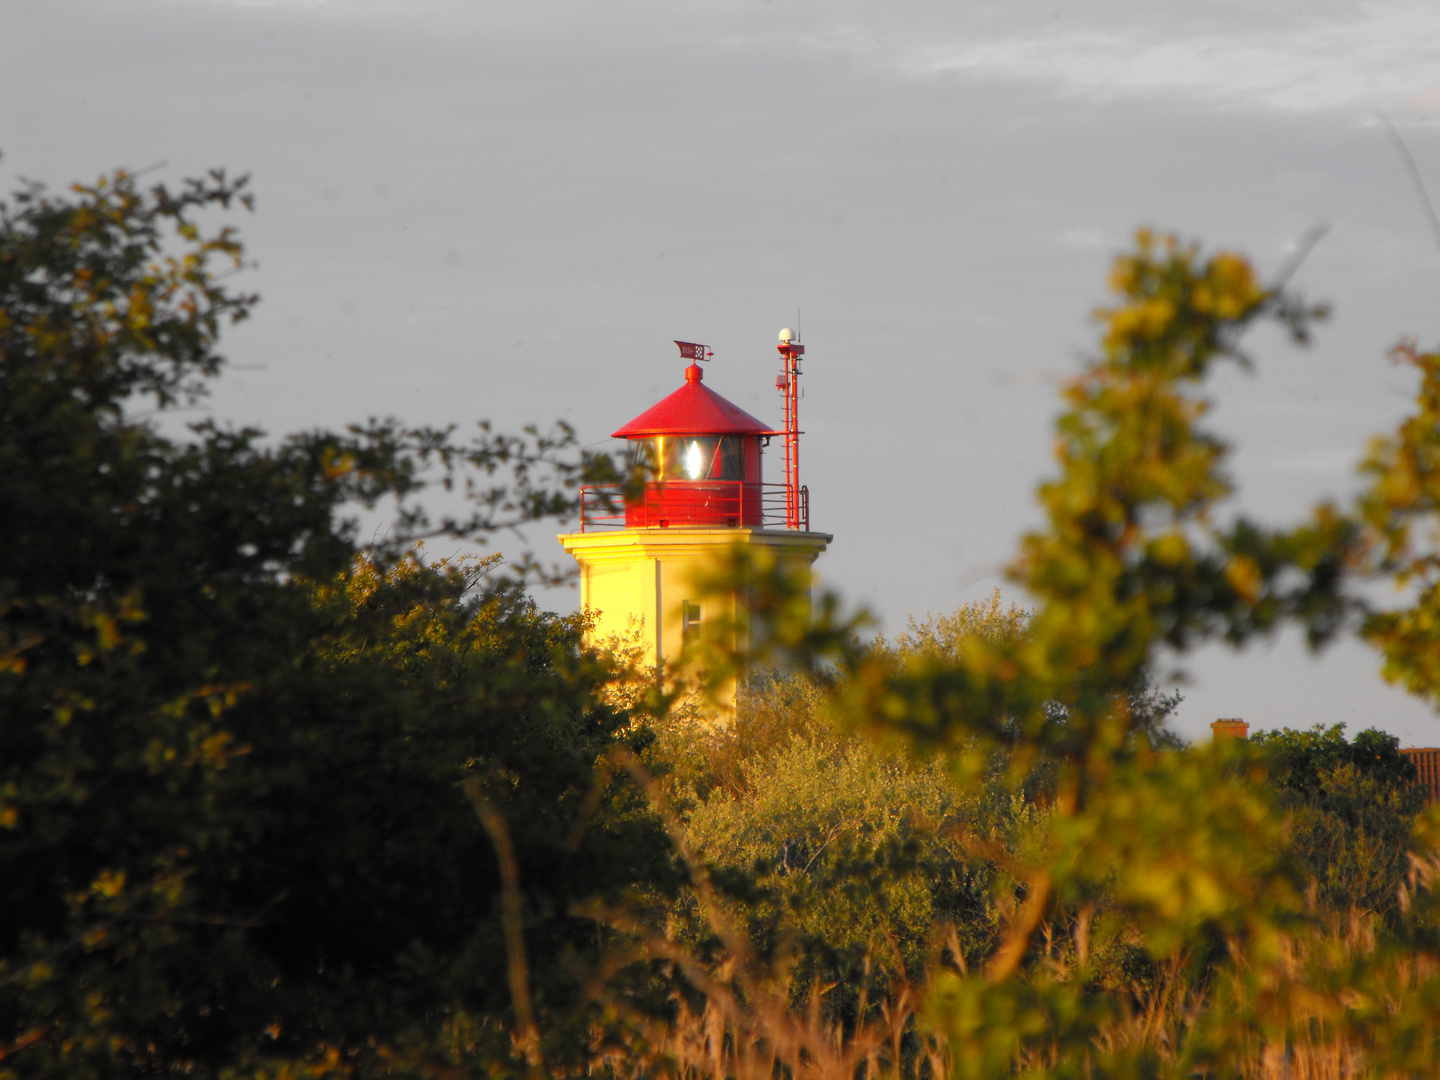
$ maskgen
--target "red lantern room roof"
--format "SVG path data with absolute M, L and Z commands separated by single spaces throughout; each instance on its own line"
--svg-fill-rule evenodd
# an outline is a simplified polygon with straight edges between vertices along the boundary
M 703 385 L 703 373 L 696 363 L 686 368 L 684 385 L 613 433 L 614 438 L 636 438 L 654 435 L 774 434 L 770 427 Z

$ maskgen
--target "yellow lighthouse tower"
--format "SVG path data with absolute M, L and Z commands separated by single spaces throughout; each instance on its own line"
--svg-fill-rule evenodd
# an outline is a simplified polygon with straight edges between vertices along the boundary
M 619 488 L 583 490 L 580 531 L 559 535 L 560 544 L 581 564 L 582 607 L 596 616 L 592 637 L 598 642 L 637 635 L 647 661 L 662 681 L 673 677 L 687 645 L 710 625 L 745 628 L 747 616 L 741 595 L 706 595 L 699 583 L 740 545 L 765 549 L 773 559 L 808 578 L 810 567 L 834 537 L 809 530 L 808 490 L 799 484 L 798 380 L 804 348 L 788 330 L 781 331 L 779 349 L 784 367 L 775 384 L 784 396 L 785 425 L 777 431 L 705 386 L 700 365 L 711 353 L 702 345 L 678 341 L 682 358 L 692 359 L 681 387 L 612 434 L 629 442 L 631 461 L 646 467 L 650 478 L 639 496 L 623 501 Z M 762 474 L 763 450 L 774 438 L 783 440 L 785 482 L 766 483 Z M 735 686 L 721 695 L 721 709 L 734 709 Z

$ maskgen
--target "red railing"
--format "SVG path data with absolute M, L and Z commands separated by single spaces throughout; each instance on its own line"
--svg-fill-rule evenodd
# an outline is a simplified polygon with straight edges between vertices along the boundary
M 672 482 L 647 484 L 642 498 L 628 504 L 624 501 L 620 485 L 588 485 L 581 488 L 581 532 L 610 528 L 643 527 L 738 527 L 785 528 L 787 521 L 787 487 L 783 484 L 749 484 L 742 481 Z M 808 489 L 802 487 L 799 494 L 802 529 L 809 529 Z
M 784 529 L 788 527 L 792 510 L 789 488 L 784 484 L 764 484 L 762 498 L 764 527 Z M 793 501 L 797 507 L 798 527 L 799 531 L 809 531 L 808 487 L 802 485 Z

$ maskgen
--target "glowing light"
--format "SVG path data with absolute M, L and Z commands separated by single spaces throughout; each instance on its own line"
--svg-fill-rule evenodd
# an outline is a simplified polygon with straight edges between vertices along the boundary
M 702 459 L 702 453 L 698 442 L 692 442 L 685 454 L 685 468 L 690 480 L 700 479 L 703 464 Z

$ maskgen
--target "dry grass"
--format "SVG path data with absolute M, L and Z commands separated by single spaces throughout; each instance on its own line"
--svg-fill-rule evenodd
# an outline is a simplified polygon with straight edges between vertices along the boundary
M 799 994 L 788 963 L 758 959 L 745 934 L 738 930 L 713 889 L 705 866 L 691 851 L 682 825 L 671 811 L 656 782 L 633 756 L 622 754 L 616 757 L 646 792 L 686 866 L 702 916 L 722 945 L 721 959 L 705 962 L 669 934 L 621 909 L 590 912 L 638 943 L 638 956 L 665 964 L 691 991 L 672 993 L 668 1015 L 660 1018 L 612 999 L 610 1003 L 626 1034 L 618 1044 L 596 1045 L 595 1067 L 618 1077 L 729 1078 L 736 1080 L 774 1080 L 778 1077 L 813 1080 L 943 1077 L 951 1074 L 940 1041 L 924 1036 L 917 1021 L 924 991 L 904 983 L 890 985 L 882 1000 L 872 1003 L 862 991 L 853 1023 L 826 1017 L 825 1000 L 829 988 L 812 985 Z
M 862 1021 L 847 1028 L 823 1015 L 822 988 L 814 987 L 797 1009 L 793 985 L 780 974 L 755 967 L 744 947 L 718 964 L 704 965 L 672 940 L 654 934 L 643 939 L 647 955 L 670 962 L 694 991 L 692 998 L 676 994 L 669 1018 L 629 1016 L 633 1040 L 597 1054 L 595 1066 L 619 1077 L 671 1077 L 677 1080 L 775 1080 L 779 1078 L 847 1080 L 893 1077 L 945 1080 L 955 1074 L 945 1041 L 925 1026 L 925 988 L 906 984 L 891 985 L 876 1009 L 860 1008 Z M 1386 953 L 1378 945 L 1374 917 L 1354 914 L 1324 929 L 1289 937 L 1278 956 L 1257 973 L 1242 956 L 1205 991 L 1192 984 L 1186 959 L 1177 956 L 1143 993 L 1136 988 L 1120 1018 L 1105 1026 L 1094 1038 L 1091 1065 L 1147 1059 L 1164 1072 L 1184 1069 L 1184 1043 L 1198 1030 L 1215 1031 L 1216 1019 L 1206 1009 L 1230 1009 L 1243 981 L 1253 995 L 1258 977 L 1261 1001 L 1249 1001 L 1279 1035 L 1271 1041 L 1257 1034 L 1257 1014 L 1218 1025 L 1233 1032 L 1223 1057 L 1236 1074 L 1252 1080 L 1377 1080 L 1416 1075 L 1376 1069 L 1374 1039 L 1345 1014 L 1355 1003 L 1323 991 L 1332 976 L 1367 969 L 1366 986 L 1389 988 L 1375 1004 L 1381 1013 L 1395 1013 L 1418 985 L 1437 976 L 1434 960 Z M 1016 1075 L 1055 1068 L 1064 1054 L 1043 1042 L 1029 1044 L 1013 1061 Z
M 892 981 L 876 999 L 862 995 L 847 1024 L 825 1007 L 829 986 L 798 987 L 785 961 L 762 961 L 728 915 L 657 784 L 632 756 L 616 757 L 645 790 L 688 869 L 699 910 L 721 947 L 707 960 L 679 942 L 672 926 L 626 909 L 590 910 L 588 914 L 622 932 L 634 945 L 593 984 L 593 998 L 605 1001 L 608 1021 L 595 1031 L 587 1075 L 686 1080 L 946 1080 L 958 1071 L 948 1043 L 926 1023 L 926 986 Z M 1440 958 L 1433 949 L 1403 949 L 1383 935 L 1373 913 L 1351 912 L 1284 934 L 1262 960 L 1232 942 L 1228 960 L 1197 985 L 1188 956 L 1174 955 L 1147 985 L 1109 988 L 1122 1003 L 1118 1017 L 1097 1031 L 1087 1046 L 1063 1048 L 1044 1039 L 1025 1041 L 1010 1064 L 1009 1076 L 1048 1071 L 1077 1054 L 1086 1060 L 1081 1074 L 1112 1075 L 1151 1075 L 1237 1075 L 1252 1080 L 1389 1080 L 1432 1073 L 1386 1070 L 1386 1029 L 1440 981 Z M 1041 927 L 1024 964 L 1007 978 L 1022 978 L 1037 963 L 1062 982 L 1081 977 L 1087 934 L 1061 939 Z M 514 1044 L 533 1070 L 544 1071 L 528 996 L 517 917 L 507 924 L 512 990 L 521 1027 Z M 628 1001 L 609 985 L 615 972 L 633 962 L 663 970 L 673 988 L 666 1010 Z M 1412 869 L 1400 898 L 1406 914 L 1440 885 L 1440 858 L 1412 858 Z M 1409 1060 L 1440 1060 L 1440 1042 L 1423 1022 Z M 1186 1045 L 1198 1037 L 1212 1048 L 1216 1071 L 1186 1065 Z M 504 860 L 505 825 L 479 800 L 476 805 Z M 518 883 L 507 874 L 505 888 L 518 903 Z M 937 973 L 945 950 L 938 950 L 929 970 Z M 964 964 L 957 944 L 949 949 Z
M 823 1016 L 822 995 L 816 987 L 802 1010 L 792 1009 L 787 987 L 752 986 L 747 978 L 732 976 L 726 983 L 701 978 L 702 1003 L 696 1009 L 681 994 L 674 997 L 675 1014 L 665 1022 L 641 1018 L 633 1029 L 637 1038 L 620 1052 L 612 1050 L 598 1054 L 596 1064 L 619 1077 L 671 1077 L 681 1080 L 722 1077 L 737 1080 L 773 1080 L 778 1077 L 814 1080 L 896 1077 L 944 1077 L 950 1074 L 943 1048 L 931 1038 L 920 1051 L 906 1052 L 906 1035 L 913 1032 L 918 996 L 905 987 L 893 992 L 873 1015 L 848 1028 Z
M 1431 953 L 1401 949 L 1383 939 L 1378 919 L 1373 913 L 1352 911 L 1283 937 L 1277 955 L 1262 965 L 1253 962 L 1238 945 L 1231 947 L 1232 962 L 1217 971 L 1212 985 L 1202 989 L 1186 979 L 1181 957 L 1169 964 L 1148 994 L 1135 994 L 1132 1007 L 1096 1039 L 1097 1050 L 1119 1056 L 1147 1050 L 1167 1065 L 1180 1066 L 1183 1041 L 1199 1028 L 1213 1033 L 1229 1028 L 1229 1063 L 1238 1075 L 1254 1080 L 1387 1080 L 1426 1074 L 1385 1069 L 1384 1025 L 1414 1003 L 1414 993 L 1440 976 L 1440 964 Z M 1433 1033 L 1425 1036 L 1436 1071 L 1440 1070 Z M 1258 1033 L 1261 1028 L 1277 1033 L 1269 1039 Z M 1411 896 L 1418 881 L 1412 873 L 1409 885 Z

